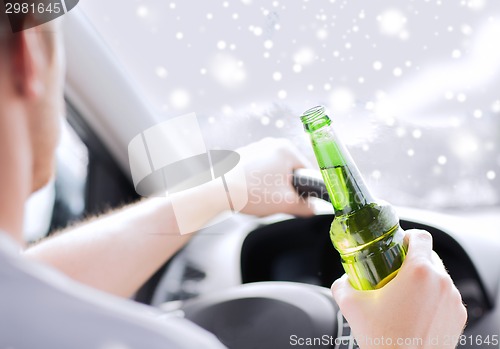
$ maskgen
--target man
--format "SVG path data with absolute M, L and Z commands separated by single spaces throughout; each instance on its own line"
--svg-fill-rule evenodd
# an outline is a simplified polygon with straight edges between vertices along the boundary
M 168 199 L 147 200 L 68 231 L 22 252 L 22 228 L 24 204 L 30 194 L 45 185 L 53 175 L 54 152 L 58 141 L 59 118 L 63 112 L 63 73 L 64 61 L 60 36 L 56 24 L 52 22 L 15 34 L 11 33 L 2 11 L 0 17 L 0 178 L 0 348 L 104 348 L 219 348 L 224 347 L 212 335 L 181 318 L 160 319 L 154 310 L 117 297 L 127 297 L 134 293 L 148 277 L 190 239 L 191 235 L 179 235 L 171 203 Z M 427 234 L 415 233 L 409 243 L 414 263 L 406 264 L 393 283 L 392 292 L 399 292 L 412 276 L 425 278 L 428 293 L 437 290 L 434 280 L 447 287 L 437 295 L 439 301 L 454 293 L 453 306 L 444 302 L 435 319 L 443 321 L 445 314 L 461 315 L 447 333 L 455 334 L 465 321 L 456 300 L 456 291 L 449 277 L 436 278 L 445 269 L 434 268 L 430 262 L 431 244 Z M 249 178 L 251 173 L 254 179 L 267 174 L 289 176 L 293 169 L 305 166 L 305 162 L 289 142 L 268 139 L 240 150 L 242 164 Z M 259 215 L 281 212 L 305 216 L 313 214 L 307 203 L 299 199 L 290 185 L 265 186 L 266 181 L 248 182 L 248 192 L 255 195 L 266 190 L 279 195 L 284 199 L 279 203 L 257 204 L 251 198 L 243 213 Z M 359 317 L 370 316 L 370 309 L 377 301 L 365 304 L 365 296 L 354 292 L 344 279 L 334 285 L 334 291 L 358 335 L 369 334 L 377 326 L 361 327 Z M 193 220 L 199 227 L 222 211 L 222 204 L 204 199 L 212 196 L 210 185 L 201 190 L 183 193 L 192 203 Z M 26 25 L 33 24 L 34 19 L 28 15 L 20 20 Z M 425 335 L 425 327 L 418 334 Z M 413 264 L 421 266 L 414 271 Z M 355 301 L 362 305 L 356 309 Z

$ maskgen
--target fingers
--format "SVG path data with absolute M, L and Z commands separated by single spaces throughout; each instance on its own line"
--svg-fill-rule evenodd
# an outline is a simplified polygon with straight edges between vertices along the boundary
M 437 270 L 446 274 L 448 274 L 442 260 L 438 255 L 436 252 L 432 251 L 431 258 L 432 264 L 435 266 L 436 270 Z
M 313 207 L 307 199 L 299 197 L 293 186 L 292 179 L 294 169 L 310 166 L 307 160 L 290 141 L 285 139 L 266 138 L 238 150 L 247 176 L 247 186 L 244 190 L 253 198 L 242 212 L 259 216 L 263 216 L 275 213 L 285 213 L 300 216 L 310 216 L 314 214 Z M 253 181 L 248 181 L 249 177 Z
M 432 251 L 432 243 L 433 245 L 432 236 L 427 231 L 421 230 L 407 230 L 408 250 L 406 258 L 408 262 L 412 262 L 420 260 L 426 260 L 431 261 Z
M 289 213 L 295 216 L 302 217 L 309 217 L 314 215 L 315 213 L 309 201 L 306 199 L 298 198 L 299 202 L 297 204 L 293 205 Z
M 292 215 L 305 217 L 314 215 L 314 211 L 309 200 L 306 198 L 301 198 L 295 190 L 292 184 L 293 170 L 300 168 L 311 168 L 312 166 L 303 154 L 294 146 L 292 142 L 286 139 L 270 139 L 266 140 L 274 142 L 281 154 L 285 159 L 288 165 L 287 174 L 289 178 L 289 190 L 285 195 L 285 201 L 287 204 L 286 213 L 292 214 Z
M 285 202 L 287 206 L 284 210 L 286 214 L 287 213 L 295 216 L 304 217 L 312 216 L 315 213 L 310 201 L 306 198 L 302 198 L 297 194 L 293 188 L 285 194 Z
M 312 168 L 312 164 L 310 162 L 296 147 L 290 140 L 282 138 L 277 139 L 272 139 L 277 147 L 281 150 L 283 155 L 289 160 L 292 170 L 299 168 Z
M 338 305 L 340 306 L 342 305 L 345 298 L 353 289 L 349 282 L 347 274 L 344 274 L 343 276 L 336 280 L 334 282 L 331 287 L 331 290 L 333 297 Z
M 448 283 L 453 284 L 453 283 L 441 259 L 436 252 L 432 250 L 432 236 L 427 231 L 419 230 L 408 230 L 406 236 L 404 237 L 408 239 L 408 252 L 403 267 L 406 271 L 413 271 L 407 275 L 414 278 L 417 277 L 421 280 L 428 277 L 437 276 L 443 284 Z
M 312 165 L 308 159 L 292 144 L 292 146 L 289 151 L 290 151 L 291 158 L 292 162 L 292 169 L 305 168 L 312 168 Z

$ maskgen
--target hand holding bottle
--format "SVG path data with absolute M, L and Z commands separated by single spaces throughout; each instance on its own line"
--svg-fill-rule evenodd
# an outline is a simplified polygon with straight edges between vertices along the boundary
M 361 349 L 384 348 L 388 347 L 397 348 L 455 348 L 466 321 L 467 315 L 461 296 L 438 256 L 432 250 L 432 237 L 428 232 L 417 230 L 408 231 L 405 239 L 408 243 L 408 253 L 399 272 L 393 280 L 380 289 L 369 291 L 358 291 L 351 286 L 346 275 L 334 282 L 331 290 L 343 314 L 349 323 Z M 402 345 L 396 345 L 399 341 Z

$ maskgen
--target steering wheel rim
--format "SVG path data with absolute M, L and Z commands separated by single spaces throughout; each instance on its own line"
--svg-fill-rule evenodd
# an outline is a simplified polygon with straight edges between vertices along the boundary
M 178 303 L 175 308 L 182 311 L 184 317 L 188 319 L 217 336 L 221 342 L 229 348 L 246 349 L 254 348 L 273 349 L 290 348 L 294 344 L 306 348 L 330 348 L 335 346 L 337 337 L 348 338 L 350 333 L 346 334 L 347 330 L 342 316 L 338 307 L 327 288 L 312 285 L 290 282 L 260 282 L 241 285 L 219 292 L 203 295 L 199 297 Z M 308 341 L 313 341 L 314 345 L 307 345 Z

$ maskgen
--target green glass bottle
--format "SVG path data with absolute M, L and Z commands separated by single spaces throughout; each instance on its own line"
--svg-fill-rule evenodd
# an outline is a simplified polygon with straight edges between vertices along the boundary
M 359 171 L 352 160 L 348 152 L 332 130 L 330 118 L 326 115 L 324 107 L 319 106 L 307 110 L 301 117 L 305 130 L 310 136 L 313 148 L 335 212 L 335 217 L 331 225 L 330 234 L 333 245 L 340 253 L 343 266 L 352 284 L 356 289 L 365 290 L 370 290 L 382 287 L 394 277 L 401 266 L 405 256 L 406 252 L 403 242 L 404 233 L 399 224 L 399 218 L 390 204 L 374 199 L 367 188 Z

